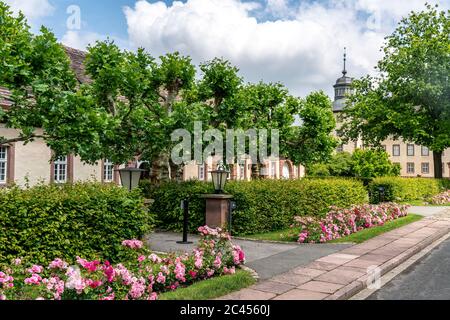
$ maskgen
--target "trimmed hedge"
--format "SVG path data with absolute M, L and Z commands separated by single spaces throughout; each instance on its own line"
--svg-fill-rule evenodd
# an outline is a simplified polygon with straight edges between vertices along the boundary
M 384 201 L 389 202 L 397 202 L 419 200 L 427 200 L 443 191 L 450 188 L 450 179 L 416 178 L 386 177 L 381 177 L 379 178 L 375 178 L 369 185 L 368 190 L 369 188 L 370 199 L 371 203 L 378 203 L 383 200 L 379 190 L 380 186 L 385 188 L 384 197 Z
M 121 242 L 126 239 L 141 238 L 150 228 L 152 221 L 150 214 L 143 208 L 143 199 L 139 191 L 130 192 L 120 187 L 95 183 L 79 183 L 72 185 L 41 185 L 27 189 L 12 188 L 0 190 L 0 262 L 9 262 L 13 258 L 22 257 L 26 259 L 31 259 L 37 263 L 46 263 L 57 257 L 65 259 L 70 262 L 78 255 L 88 259 L 101 258 L 116 261 L 121 256 Z
M 237 209 L 233 215 L 232 229 L 235 235 L 245 235 L 273 231 L 288 228 L 293 222 L 295 216 L 323 216 L 327 213 L 330 206 L 334 205 L 345 208 L 355 204 L 367 203 L 368 199 L 367 191 L 361 182 L 351 179 L 304 179 L 300 180 L 256 180 L 248 182 L 229 182 L 226 186 L 226 192 L 233 195 L 237 205 Z M 190 231 L 194 230 L 205 223 L 205 200 L 198 197 L 199 194 L 211 193 L 213 189 L 210 183 L 194 181 L 186 182 L 169 182 L 156 187 L 146 186 L 146 195 L 155 200 L 151 208 L 152 213 L 156 214 L 158 228 L 180 231 L 182 227 L 183 216 L 180 207 L 181 199 L 190 198 Z

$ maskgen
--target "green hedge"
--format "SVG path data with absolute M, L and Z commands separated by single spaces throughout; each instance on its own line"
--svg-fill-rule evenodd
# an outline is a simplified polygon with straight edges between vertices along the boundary
M 397 202 L 419 200 L 426 200 L 439 193 L 450 188 L 450 179 L 416 178 L 386 177 L 382 177 L 376 178 L 369 184 L 370 203 L 379 203 L 382 199 L 379 188 L 384 186 L 384 201 L 392 201 Z
M 233 195 L 238 207 L 233 216 L 233 232 L 237 235 L 244 235 L 279 230 L 287 228 L 292 224 L 294 216 L 303 216 L 310 215 L 321 216 L 325 214 L 330 206 L 334 205 L 342 207 L 347 207 L 353 204 L 362 204 L 368 201 L 367 191 L 361 182 L 350 179 L 304 179 L 300 180 L 258 180 L 247 182 L 229 182 L 226 186 L 226 192 Z M 155 200 L 150 210 L 157 216 L 157 224 L 159 228 L 180 231 L 182 226 L 183 216 L 180 207 L 181 199 L 190 198 L 190 231 L 194 230 L 205 223 L 205 200 L 198 197 L 198 195 L 212 192 L 212 184 L 195 181 L 166 183 L 156 187 L 146 186 L 146 195 Z
M 13 258 L 22 257 L 32 259 L 37 262 L 45 263 L 57 257 L 72 261 L 77 255 L 86 258 L 103 258 L 115 261 L 121 253 L 121 242 L 126 239 L 138 238 L 148 231 L 152 223 L 152 219 L 148 212 L 143 206 L 143 197 L 138 190 L 131 193 L 120 187 L 95 183 L 81 183 L 72 185 L 41 185 L 27 189 L 12 188 L 0 190 L 0 262 L 9 262 Z

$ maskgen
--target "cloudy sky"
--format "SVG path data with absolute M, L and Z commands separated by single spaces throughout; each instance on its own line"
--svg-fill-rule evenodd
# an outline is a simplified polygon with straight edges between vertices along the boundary
M 313 90 L 325 90 L 331 97 L 333 84 L 342 71 L 342 60 L 343 48 L 347 46 L 349 75 L 355 77 L 374 72 L 373 68 L 381 56 L 380 50 L 384 37 L 392 32 L 400 19 L 411 11 L 424 9 L 425 0 L 194 0 L 172 1 L 138 0 L 0 0 L 9 3 L 14 10 L 22 10 L 29 20 L 35 33 L 42 24 L 52 29 L 64 44 L 82 49 L 89 43 L 109 37 L 123 48 L 132 50 L 143 46 L 155 57 L 168 52 L 178 51 L 191 57 L 196 64 L 217 57 L 224 57 L 240 68 L 241 75 L 248 81 L 255 82 L 260 80 L 284 83 L 293 94 L 303 96 Z M 444 9 L 450 8 L 450 0 L 428 0 L 429 3 L 438 3 Z

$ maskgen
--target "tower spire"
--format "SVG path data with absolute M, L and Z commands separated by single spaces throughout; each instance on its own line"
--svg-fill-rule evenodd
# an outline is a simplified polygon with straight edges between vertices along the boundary
M 346 51 L 346 47 L 344 47 L 344 60 L 343 58 L 344 64 L 344 68 L 342 72 L 344 76 L 347 74 L 346 65 L 347 56 Z

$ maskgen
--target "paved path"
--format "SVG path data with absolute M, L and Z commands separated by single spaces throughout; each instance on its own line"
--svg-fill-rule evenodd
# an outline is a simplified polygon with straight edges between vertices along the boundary
M 447 211 L 450 210 L 450 207 L 440 206 L 412 206 L 408 209 L 409 213 L 417 214 L 428 217 L 432 216 L 437 217 L 438 217 L 443 214 L 447 214 Z
M 370 296 L 367 300 L 450 300 L 450 240 L 447 240 L 442 243 L 420 262 L 410 267 L 387 284 Z
M 223 297 L 220 299 L 229 300 L 266 300 L 270 299 L 281 300 L 332 300 L 349 298 L 369 285 L 373 276 L 372 268 L 381 275 L 383 275 L 402 263 L 438 239 L 450 232 L 450 221 L 444 218 L 428 217 L 422 220 L 384 234 L 362 243 L 318 259 L 308 265 L 296 268 L 250 287 Z
M 304 265 L 329 254 L 334 253 L 351 246 L 351 244 L 288 244 L 241 240 L 234 239 L 233 243 L 240 245 L 246 254 L 246 266 L 255 270 L 258 274 L 261 280 L 269 279 L 274 276 L 288 271 L 296 267 Z M 150 235 L 147 242 L 152 250 L 164 252 L 182 252 L 191 251 L 194 247 L 199 238 L 198 236 L 189 236 L 189 241 L 195 242 L 190 245 L 184 245 L 176 243 L 182 239 L 181 234 L 168 232 L 157 232 Z

